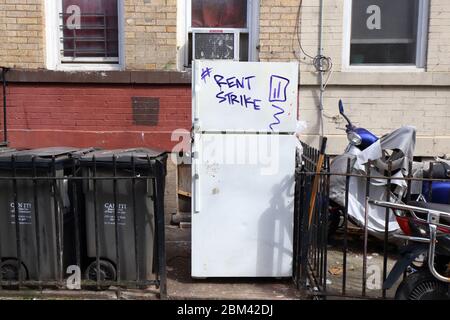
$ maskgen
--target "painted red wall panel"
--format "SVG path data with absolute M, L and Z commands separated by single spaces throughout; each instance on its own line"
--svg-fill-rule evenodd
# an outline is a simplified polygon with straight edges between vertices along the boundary
M 49 146 L 68 146 L 83 147 L 94 146 L 103 148 L 148 147 L 160 148 L 169 151 L 177 142 L 171 140 L 171 135 L 174 130 L 181 129 L 189 130 L 191 126 L 191 86 L 127 85 L 60 84 L 24 84 L 10 83 L 7 90 L 8 100 L 8 139 L 12 147 L 19 148 L 31 148 Z M 157 125 L 135 125 L 133 117 L 132 97 L 146 97 L 159 98 L 159 112 Z

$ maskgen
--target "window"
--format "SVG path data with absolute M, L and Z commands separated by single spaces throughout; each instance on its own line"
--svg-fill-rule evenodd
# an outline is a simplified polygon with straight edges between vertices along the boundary
M 100 58 L 104 61 L 118 62 L 118 9 L 117 0 L 62 0 L 62 8 L 60 30 L 62 30 L 62 49 L 61 53 L 62 61 L 67 62 L 77 61 L 78 59 L 82 59 L 86 61 L 99 61 L 95 58 Z
M 423 68 L 425 64 L 428 17 L 428 0 L 347 0 L 346 12 L 351 11 L 350 19 L 345 20 L 350 21 L 349 34 L 350 41 L 346 48 L 348 53 L 346 65 L 351 66 L 406 66 L 418 68 Z
M 47 61 L 50 69 L 112 69 L 119 68 L 121 64 L 121 23 L 120 19 L 121 9 L 121 0 L 47 0 L 46 4 L 47 28 Z
M 186 24 L 184 49 L 184 66 L 190 67 L 192 59 L 222 59 L 242 61 L 256 60 L 257 17 L 259 6 L 258 1 L 252 0 L 188 0 L 185 7 L 186 15 Z M 180 0 L 177 4 L 181 5 Z

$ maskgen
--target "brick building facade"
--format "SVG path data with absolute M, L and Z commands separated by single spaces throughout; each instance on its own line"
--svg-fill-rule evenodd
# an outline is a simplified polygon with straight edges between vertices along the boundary
M 22 146 L 32 143 L 27 138 L 34 130 L 51 141 L 52 134 L 59 138 L 58 131 L 63 127 L 70 132 L 76 132 L 70 139 L 78 135 L 81 142 L 96 132 L 144 132 L 158 132 L 164 135 L 179 126 L 189 129 L 190 118 L 189 99 L 171 100 L 176 94 L 161 98 L 161 111 L 178 109 L 177 115 L 160 127 L 137 127 L 129 120 L 131 104 L 122 97 L 112 104 L 104 101 L 103 108 L 112 108 L 116 113 L 104 117 L 98 101 L 89 108 L 99 110 L 92 119 L 83 119 L 88 104 L 98 94 L 101 101 L 103 94 L 101 88 L 106 86 L 121 96 L 124 87 L 134 86 L 133 90 L 144 92 L 154 86 L 165 85 L 186 92 L 189 82 L 189 69 L 184 66 L 187 5 L 189 0 L 119 0 L 119 30 L 123 48 L 120 67 L 112 70 L 117 74 L 83 75 L 86 71 L 97 70 L 88 66 L 69 69 L 75 72 L 65 76 L 46 73 L 47 77 L 28 75 L 27 71 L 59 70 L 49 62 L 49 15 L 56 12 L 50 8 L 55 1 L 33 0 L 0 0 L 0 65 L 13 68 L 10 74 L 9 111 L 11 143 Z M 336 127 L 342 127 L 342 119 L 337 117 L 337 99 L 343 98 L 352 117 L 360 125 L 381 134 L 404 124 L 415 124 L 418 129 L 418 155 L 424 156 L 447 152 L 450 145 L 450 128 L 445 120 L 450 116 L 447 106 L 450 101 L 450 59 L 450 21 L 450 4 L 443 0 L 430 0 L 428 6 L 428 27 L 426 49 L 426 62 L 422 69 L 398 68 L 352 69 L 344 64 L 346 28 L 345 14 L 349 9 L 351 0 L 324 1 L 323 14 L 323 53 L 333 59 L 333 72 L 327 85 L 324 102 L 324 130 L 331 140 L 329 152 L 338 153 L 346 143 L 344 133 Z M 254 1 L 252 3 L 255 43 L 256 61 L 287 61 L 297 59 L 301 61 L 300 94 L 300 118 L 308 122 L 307 136 L 313 141 L 319 130 L 319 116 L 317 104 L 318 88 L 317 74 L 307 58 L 299 49 L 296 29 L 305 52 L 315 56 L 318 50 L 320 11 L 319 1 L 303 0 L 298 20 L 300 0 Z M 58 101 L 59 88 L 79 88 L 77 97 L 84 108 L 76 110 L 77 100 L 70 101 L 71 107 L 64 103 L 65 92 Z M 99 139 L 103 144 L 120 145 L 118 138 Z M 145 71 L 156 75 L 131 75 L 135 71 Z M 58 112 L 42 107 L 46 103 L 46 108 L 67 106 Z M 78 115 L 77 121 L 70 126 L 65 124 Z M 173 71 L 170 75 L 157 75 L 163 71 Z M 91 80 L 88 85 L 82 83 L 85 76 Z M 157 144 L 170 149 L 171 143 Z M 98 78 L 98 87 L 91 88 Z M 140 141 L 135 137 L 125 141 Z M 52 101 L 52 91 L 56 97 Z M 37 104 L 27 103 L 36 100 Z
M 189 58 L 197 53 L 191 45 L 194 34 L 208 23 L 208 16 L 201 23 L 193 19 L 192 4 L 201 0 L 117 0 L 117 34 L 108 40 L 105 32 L 105 48 L 114 47 L 118 53 L 103 52 L 105 59 L 84 60 L 71 55 L 75 50 L 71 42 L 79 26 L 71 27 L 60 23 L 76 12 L 71 5 L 76 5 L 89 11 L 95 11 L 93 3 L 101 4 L 102 0 L 88 2 L 80 0 L 0 0 L 0 66 L 12 68 L 7 74 L 8 139 L 12 147 L 31 147 L 54 145 L 98 146 L 108 148 L 138 146 L 159 147 L 169 151 L 176 142 L 171 140 L 172 131 L 180 128 L 189 130 L 191 122 Z M 323 1 L 323 8 L 318 0 L 247 0 L 246 25 L 227 29 L 240 39 L 239 56 L 244 59 L 258 61 L 300 61 L 299 118 L 309 124 L 303 137 L 310 142 L 316 142 L 320 131 L 321 113 L 319 109 L 319 78 L 311 59 L 319 53 L 319 42 L 322 38 L 323 55 L 331 58 L 333 67 L 324 74 L 326 85 L 323 108 L 323 129 L 329 140 L 328 153 L 340 153 L 347 142 L 343 128 L 344 123 L 337 111 L 338 99 L 344 99 L 349 115 L 356 124 L 381 135 L 402 125 L 411 124 L 417 127 L 417 156 L 430 156 L 450 152 L 450 49 L 450 3 L 445 0 L 398 0 L 397 4 L 404 6 L 386 12 L 384 0 L 373 1 L 381 12 L 367 10 L 362 12 L 362 18 L 374 24 L 372 29 L 387 30 L 387 34 L 380 35 L 375 38 L 353 39 L 357 19 L 355 3 L 350 0 Z M 364 58 L 364 54 L 353 54 L 353 49 L 377 44 L 391 46 L 386 52 L 407 49 L 415 52 L 415 63 L 353 64 L 351 60 Z M 135 98 L 154 98 L 158 106 L 155 122 L 144 123 L 135 119 L 153 115 L 132 107 Z M 388 34 L 392 28 L 383 28 L 393 20 L 401 20 L 400 29 L 409 24 L 416 26 L 414 32 L 399 30 L 399 42 Z M 323 32 L 320 37 L 321 15 Z M 106 44 L 109 40 L 119 45 Z M 217 26 L 208 25 L 217 32 Z M 238 3 L 231 0 L 227 4 Z

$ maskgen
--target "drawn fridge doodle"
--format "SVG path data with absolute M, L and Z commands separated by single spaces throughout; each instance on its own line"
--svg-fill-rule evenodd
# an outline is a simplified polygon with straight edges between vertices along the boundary
M 272 75 L 270 80 L 270 84 L 269 101 L 272 102 L 286 102 L 287 100 L 287 89 L 290 82 L 290 80 L 286 78 L 280 76 L 274 75 Z
M 269 95 L 268 100 L 264 100 L 257 97 L 258 93 L 258 80 L 256 76 L 252 75 L 237 76 L 220 74 L 217 71 L 213 72 L 213 68 L 209 67 L 202 68 L 200 79 L 203 83 L 208 84 L 211 80 L 211 84 L 218 90 L 214 92 L 217 103 L 232 107 L 245 107 L 241 110 L 246 110 L 259 111 L 265 108 L 274 110 L 272 117 L 269 121 L 268 127 L 271 132 L 276 132 L 276 127 L 281 124 L 282 120 L 281 115 L 285 114 L 285 110 L 283 104 L 287 102 L 288 98 L 288 89 L 290 82 L 288 78 L 278 75 L 271 75 L 269 82 Z
M 280 110 L 274 114 L 273 117 L 276 121 L 277 122 L 274 122 L 269 125 L 270 130 L 273 132 L 275 131 L 273 127 L 280 124 L 281 122 L 279 116 L 285 113 L 284 109 L 273 104 L 272 107 L 278 110 Z
M 210 77 L 211 76 L 212 68 L 207 67 L 207 68 L 202 69 L 201 78 L 206 84 L 206 79 Z
M 280 102 L 287 102 L 287 91 L 290 81 L 290 80 L 284 77 L 276 75 L 272 75 L 270 79 L 269 96 L 269 101 L 273 103 L 277 102 L 277 104 Z M 272 122 L 269 126 L 270 130 L 273 132 L 276 130 L 273 128 L 281 123 L 279 116 L 285 113 L 285 110 L 280 106 L 272 103 L 272 107 L 278 111 L 272 115 L 276 122 Z

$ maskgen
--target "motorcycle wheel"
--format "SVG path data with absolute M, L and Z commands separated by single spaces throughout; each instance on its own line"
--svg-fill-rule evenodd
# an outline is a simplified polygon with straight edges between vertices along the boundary
M 420 270 L 408 276 L 402 281 L 397 290 L 395 296 L 395 300 L 448 300 L 450 299 L 448 291 L 449 290 L 448 285 L 444 283 L 439 281 L 427 270 Z

